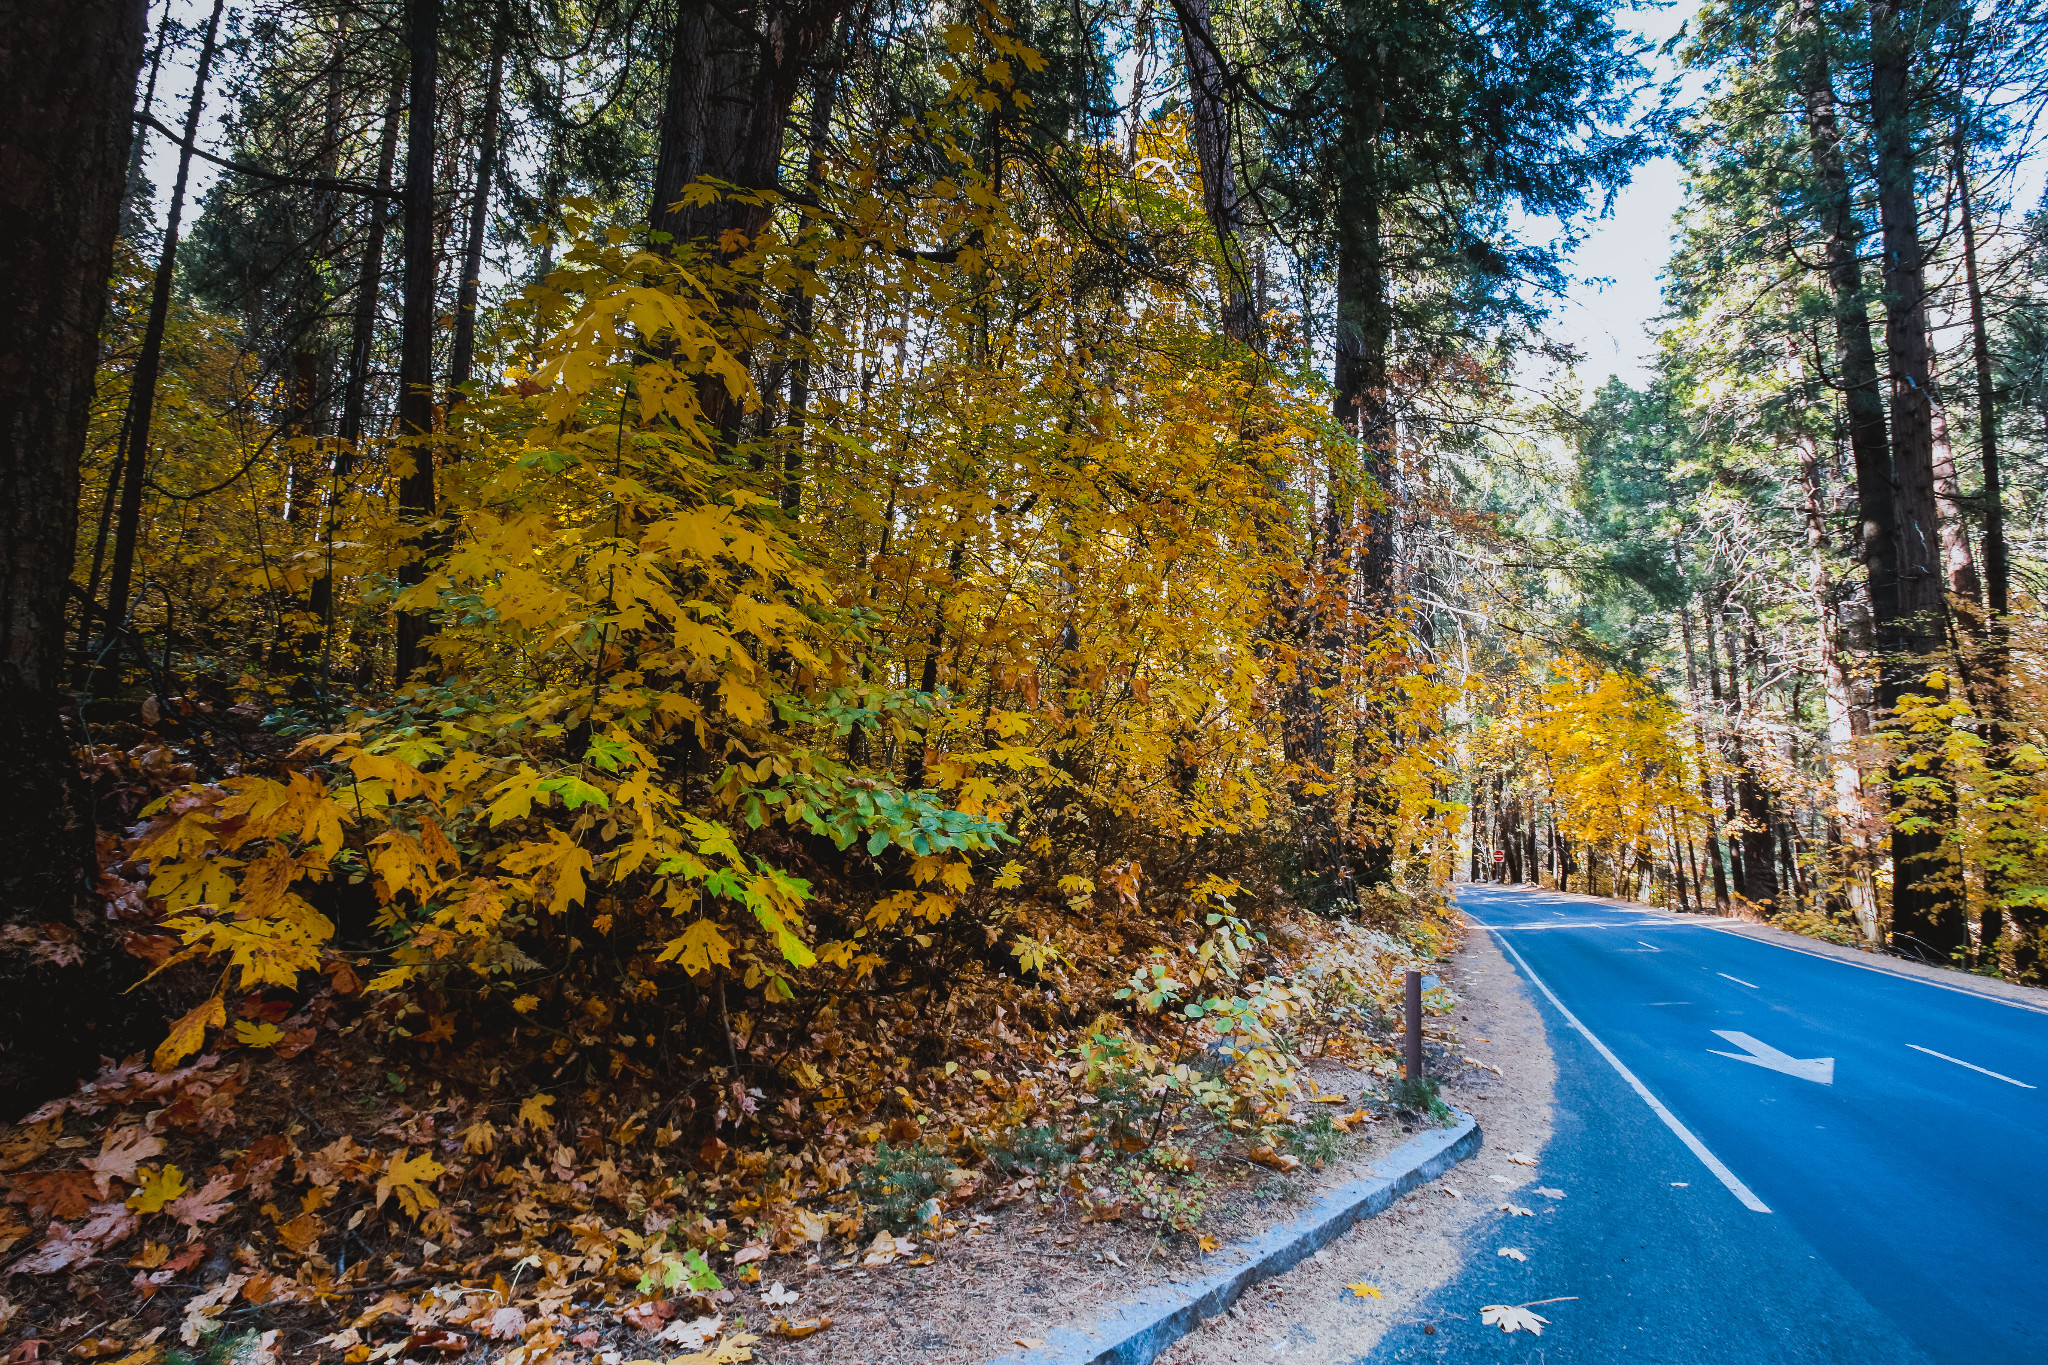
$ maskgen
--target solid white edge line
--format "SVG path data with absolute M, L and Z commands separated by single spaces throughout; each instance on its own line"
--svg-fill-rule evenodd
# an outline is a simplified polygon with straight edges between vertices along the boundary
M 1770 1209 L 1654 1096 L 1627 1066 L 1570 1011 L 1505 938 L 1501 937 L 1500 944 L 1571 1025 L 1582 1034 L 1664 1123 L 1746 1208 L 1759 1213 L 1771 1213 Z
M 1726 979 L 1752 989 L 1761 989 L 1754 984 L 1733 976 L 1724 972 L 1717 972 L 1717 975 L 1721 975 Z
M 1952 1063 L 2022 1088 L 2033 1089 L 2038 1087 L 2002 1074 L 1916 1044 L 1905 1044 L 1909 1048 Z

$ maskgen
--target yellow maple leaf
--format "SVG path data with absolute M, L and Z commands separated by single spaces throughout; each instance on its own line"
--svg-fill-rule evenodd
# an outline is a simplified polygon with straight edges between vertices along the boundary
M 553 1127 L 554 1120 L 547 1108 L 555 1102 L 555 1096 L 536 1093 L 523 1101 L 519 1113 L 519 1121 L 531 1129 L 538 1131 Z
M 254 1023 L 244 1020 L 235 1022 L 234 1031 L 237 1041 L 245 1046 L 255 1048 L 267 1048 L 273 1046 L 285 1037 L 285 1031 L 273 1023 Z
M 206 1028 L 223 1026 L 226 1017 L 224 999 L 215 995 L 192 1009 L 173 1024 L 167 1037 L 157 1048 L 153 1057 L 153 1067 L 160 1072 L 170 1071 L 185 1057 L 199 1050 L 204 1040 Z
M 699 920 L 686 927 L 682 935 L 666 942 L 656 961 L 676 960 L 692 976 L 707 972 L 712 965 L 728 966 L 733 945 L 722 936 L 717 925 L 708 920 Z
M 137 1172 L 141 1185 L 126 1201 L 127 1207 L 135 1212 L 147 1214 L 158 1212 L 168 1203 L 184 1194 L 188 1187 L 184 1175 L 175 1165 L 167 1164 L 160 1169 L 141 1167 Z
M 401 1148 L 399 1152 L 391 1155 L 376 1184 L 375 1201 L 378 1208 L 394 1192 L 408 1215 L 417 1218 L 422 1210 L 439 1207 L 439 1200 L 430 1186 L 446 1169 L 425 1150 L 416 1158 L 408 1158 L 407 1149 Z
M 1357 1282 L 1345 1286 L 1357 1298 L 1383 1298 L 1382 1291 L 1377 1287 L 1365 1282 Z

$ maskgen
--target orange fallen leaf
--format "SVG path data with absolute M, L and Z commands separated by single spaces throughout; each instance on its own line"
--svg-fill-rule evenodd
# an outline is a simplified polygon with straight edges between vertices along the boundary
M 813 1319 L 805 1319 L 793 1320 L 785 1318 L 777 1320 L 772 1330 L 775 1335 L 794 1340 L 800 1340 L 831 1326 L 833 1321 L 829 1316 Z

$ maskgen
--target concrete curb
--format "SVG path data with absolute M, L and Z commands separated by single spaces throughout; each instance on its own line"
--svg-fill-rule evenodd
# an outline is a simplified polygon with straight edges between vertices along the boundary
M 1348 1231 L 1356 1221 L 1377 1215 L 1402 1196 L 1476 1154 L 1483 1137 L 1475 1117 L 1456 1111 L 1458 1122 L 1452 1127 L 1419 1134 L 1367 1169 L 1370 1174 L 1321 1196 L 1304 1214 L 1253 1239 L 1226 1248 L 1211 1260 L 1224 1266 L 1190 1281 L 1159 1286 L 1107 1309 L 1090 1327 L 1053 1329 L 1045 1346 L 999 1357 L 988 1365 L 1147 1365 L 1205 1319 L 1224 1312 L 1252 1285 L 1287 1271 Z

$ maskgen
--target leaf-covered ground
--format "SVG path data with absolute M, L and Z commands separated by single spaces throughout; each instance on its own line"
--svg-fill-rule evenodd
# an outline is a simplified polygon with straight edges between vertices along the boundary
M 242 1041 L 162 1072 L 133 1057 L 3 1131 L 0 1245 L 6 1360 L 101 1359 L 135 1364 L 228 1352 L 293 1360 L 724 1361 L 775 1357 L 778 1343 L 830 1331 L 831 1305 L 779 1285 L 835 1267 L 858 1276 L 971 1273 L 990 1247 L 1030 1229 L 1068 1239 L 1043 1254 L 1118 1260 L 1135 1232 L 1153 1254 L 1184 1261 L 1249 1216 L 1273 1174 L 1327 1162 L 1389 1106 L 1361 1088 L 1341 1103 L 1317 1103 L 1316 1069 L 1339 1066 L 1391 1077 L 1390 1015 L 1401 968 L 1448 945 L 1447 922 L 1422 913 L 1394 933 L 1305 917 L 1276 920 L 1248 964 L 1260 990 L 1287 1007 L 1219 1045 L 1215 1027 L 1155 1013 L 1096 978 L 1068 977 L 1069 996 L 971 969 L 942 984 L 806 1004 L 779 1018 L 731 1017 L 728 1066 L 668 1069 L 654 1040 L 529 1030 L 465 1038 L 405 994 L 365 995 L 345 968 L 303 999 L 250 1001 L 218 1038 Z

